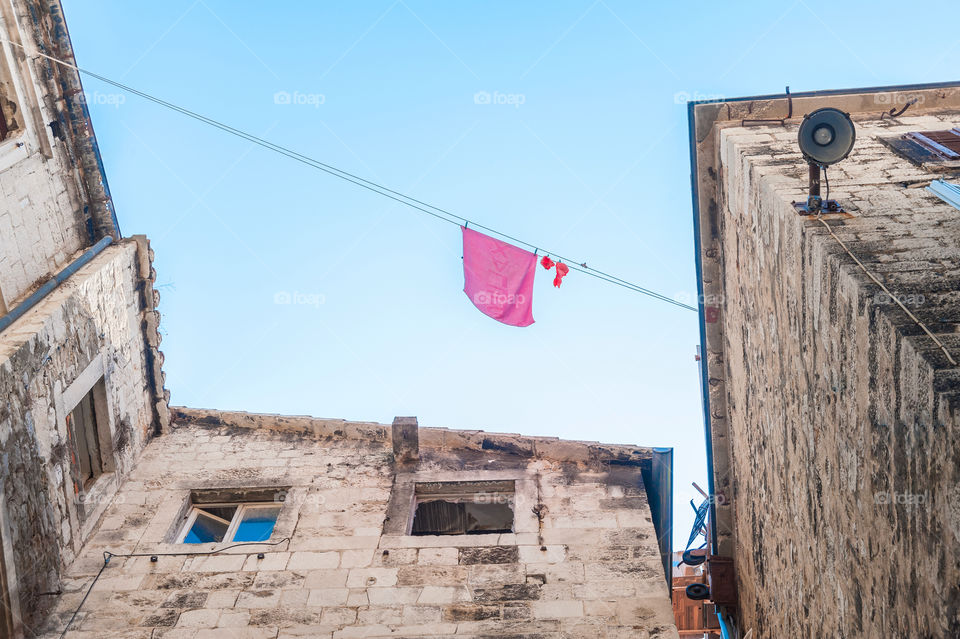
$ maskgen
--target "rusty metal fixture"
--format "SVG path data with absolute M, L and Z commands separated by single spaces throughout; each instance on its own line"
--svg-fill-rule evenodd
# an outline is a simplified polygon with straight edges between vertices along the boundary
M 893 107 L 888 111 L 882 112 L 880 118 L 882 121 L 885 117 L 896 118 L 900 116 L 911 106 L 919 101 L 919 98 L 913 98 L 905 103 L 901 109 L 897 110 Z
M 774 118 L 741 119 L 741 126 L 745 127 L 750 126 L 776 125 L 785 126 L 787 120 L 792 118 L 793 112 L 792 97 L 790 91 L 790 86 L 785 86 L 785 92 L 788 103 L 788 113 L 785 118 L 778 119 Z

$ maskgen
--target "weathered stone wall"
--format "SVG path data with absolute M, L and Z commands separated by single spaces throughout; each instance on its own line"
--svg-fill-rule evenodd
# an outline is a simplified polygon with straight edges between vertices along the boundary
M 154 430 L 158 421 L 154 388 L 149 385 L 148 359 L 157 359 L 145 337 L 146 327 L 155 327 L 155 321 L 146 316 L 152 313 L 153 295 L 150 280 L 146 241 L 128 240 L 108 248 L 0 335 L 0 488 L 3 494 L 3 541 L 16 574 L 18 601 L 28 637 L 53 597 L 40 594 L 58 590 L 62 566 L 72 562 Z M 112 450 L 113 472 L 105 473 L 85 495 L 76 495 L 70 477 L 70 455 L 64 413 L 73 407 L 63 406 L 62 393 L 93 362 L 102 361 L 111 439 L 103 448 Z
M 90 244 L 86 230 L 83 206 L 77 194 L 73 176 L 63 163 L 59 153 L 48 159 L 37 149 L 0 172 L 0 274 L 0 290 L 7 308 L 12 308 L 17 301 L 65 265 L 84 247 Z M 20 155 L 16 146 L 9 148 L 7 152 Z
M 79 251 L 113 230 L 109 216 L 113 205 L 104 197 L 105 185 L 76 71 L 44 61 L 34 61 L 18 46 L 0 42 L 0 98 L 15 127 L 0 144 L 0 315 L 73 259 Z M 0 38 L 72 60 L 72 52 L 63 48 L 54 33 L 66 38 L 59 2 L 38 2 L 34 0 L 17 0 L 0 4 Z
M 181 410 L 170 433 L 152 441 L 75 565 L 47 629 L 55 637 L 78 605 L 91 579 L 103 565 L 102 552 L 148 554 L 140 557 L 114 557 L 105 568 L 68 637 L 232 638 L 237 637 L 457 637 L 600 638 L 677 637 L 654 529 L 639 470 L 651 451 L 466 431 L 420 428 L 419 464 L 399 466 L 394 462 L 389 425 Z M 515 533 L 448 536 L 412 536 L 391 533 L 387 516 L 399 472 L 434 480 L 517 479 Z M 214 556 L 160 556 L 151 563 L 149 553 L 195 552 L 209 547 L 170 543 L 191 490 L 209 488 L 282 490 L 283 508 L 271 541 L 291 538 L 273 546 L 236 548 Z
M 960 635 L 960 445 L 954 401 L 960 375 L 928 337 L 864 275 L 819 222 L 796 215 L 790 201 L 805 198 L 806 170 L 796 146 L 796 124 L 783 128 L 723 128 L 719 133 L 720 228 L 723 270 L 721 313 L 731 453 L 735 540 L 743 626 L 759 637 L 956 637 Z M 857 121 L 857 144 L 849 159 L 829 169 L 830 194 L 851 211 L 852 217 L 828 215 L 829 224 L 859 258 L 943 340 L 954 357 L 960 360 L 960 213 L 919 187 L 936 177 L 892 153 L 878 138 L 915 130 L 947 129 L 960 123 L 960 114 Z

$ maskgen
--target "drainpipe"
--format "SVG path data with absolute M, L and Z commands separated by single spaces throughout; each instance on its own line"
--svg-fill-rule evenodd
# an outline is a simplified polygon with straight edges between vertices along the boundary
M 721 639 L 732 639 L 730 634 L 730 630 L 727 625 L 727 622 L 732 620 L 726 618 L 722 611 L 719 609 L 717 609 L 717 617 L 719 622 L 721 633 Z
M 111 236 L 106 236 L 85 252 L 73 262 L 49 280 L 6 315 L 0 318 L 0 333 L 7 328 L 15 321 L 26 313 L 72 275 L 92 260 L 114 241 Z
M 714 475 L 712 429 L 709 392 L 708 353 L 706 340 L 705 299 L 704 295 L 698 183 L 696 124 L 695 123 L 695 102 L 689 102 L 688 107 L 689 142 L 691 161 L 691 188 L 693 203 L 693 218 L 699 317 L 700 349 L 699 371 L 705 434 L 708 492 L 711 498 L 716 494 Z M 717 549 L 716 499 L 709 499 L 709 523 L 708 538 L 711 542 L 707 547 Z

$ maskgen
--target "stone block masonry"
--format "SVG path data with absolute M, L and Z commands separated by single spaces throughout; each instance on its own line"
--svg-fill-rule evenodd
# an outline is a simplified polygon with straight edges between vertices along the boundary
M 735 508 L 733 524 L 743 627 L 760 636 L 823 637 L 960 637 L 960 452 L 956 401 L 960 377 L 933 341 L 869 279 L 817 221 L 798 216 L 790 201 L 805 198 L 806 170 L 796 146 L 796 126 L 743 128 L 738 125 L 717 130 L 719 196 L 716 233 L 722 267 L 719 277 L 724 341 L 708 353 L 711 363 L 721 363 L 727 396 L 711 404 L 715 412 L 725 409 L 729 424 L 730 476 L 718 481 Z M 920 187 L 945 174 L 919 167 L 892 152 L 880 139 L 911 131 L 944 130 L 960 125 L 960 114 L 955 111 L 881 119 L 856 116 L 857 142 L 851 157 L 828 170 L 831 197 L 840 201 L 850 214 L 827 216 L 828 223 L 852 250 L 959 358 L 960 213 Z
M 83 249 L 105 236 L 120 237 L 113 218 L 113 210 L 77 72 L 25 54 L 21 47 L 6 43 L 0 47 L 0 100 L 5 104 L 4 116 L 16 119 L 16 125 L 0 144 L 0 314 L 11 308 L 67 264 Z M 9 0 L 0 7 L 0 38 L 34 50 L 53 52 L 70 60 L 72 56 L 59 2 L 39 2 L 35 0 Z
M 159 554 L 155 563 L 148 557 L 114 558 L 103 572 L 68 637 L 162 637 L 172 638 L 259 637 L 394 638 L 398 637 L 675 638 L 677 634 L 640 468 L 649 450 L 565 442 L 566 455 L 550 458 L 558 440 L 425 428 L 419 431 L 419 464 L 394 464 L 390 425 L 176 409 L 171 432 L 151 441 L 68 574 L 63 593 L 45 627 L 51 638 L 61 630 L 102 563 L 102 552 Z M 390 520 L 400 475 L 412 481 L 515 481 L 513 533 L 414 536 L 393 532 Z M 270 547 L 240 547 L 213 556 L 162 556 L 164 552 L 196 551 L 199 547 L 172 543 L 191 492 L 204 489 L 280 495 L 281 511 Z M 492 440 L 501 444 L 501 450 L 490 450 Z
M 151 281 L 141 277 L 144 269 L 149 277 L 149 250 L 144 239 L 124 241 L 109 247 L 0 335 L 0 485 L 5 568 L 16 577 L 16 595 L 11 605 L 18 607 L 26 636 L 39 624 L 53 597 L 45 594 L 59 590 L 62 567 L 73 562 L 126 475 L 134 466 L 141 449 L 158 428 L 158 403 L 165 404 L 163 392 L 148 382 L 147 364 L 161 357 L 144 336 L 148 326 L 155 326 Z M 65 414 L 73 407 L 64 405 L 67 389 L 91 369 L 104 380 L 105 402 L 101 449 L 107 471 L 83 494 L 76 495 L 71 478 L 73 464 Z

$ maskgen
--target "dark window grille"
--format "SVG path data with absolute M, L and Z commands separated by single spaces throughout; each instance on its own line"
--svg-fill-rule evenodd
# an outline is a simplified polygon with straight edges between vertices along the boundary
M 415 513 L 412 531 L 412 535 L 450 535 L 508 533 L 512 532 L 513 518 L 513 511 L 509 504 L 493 503 L 486 504 L 455 502 L 441 500 L 419 503 Z

